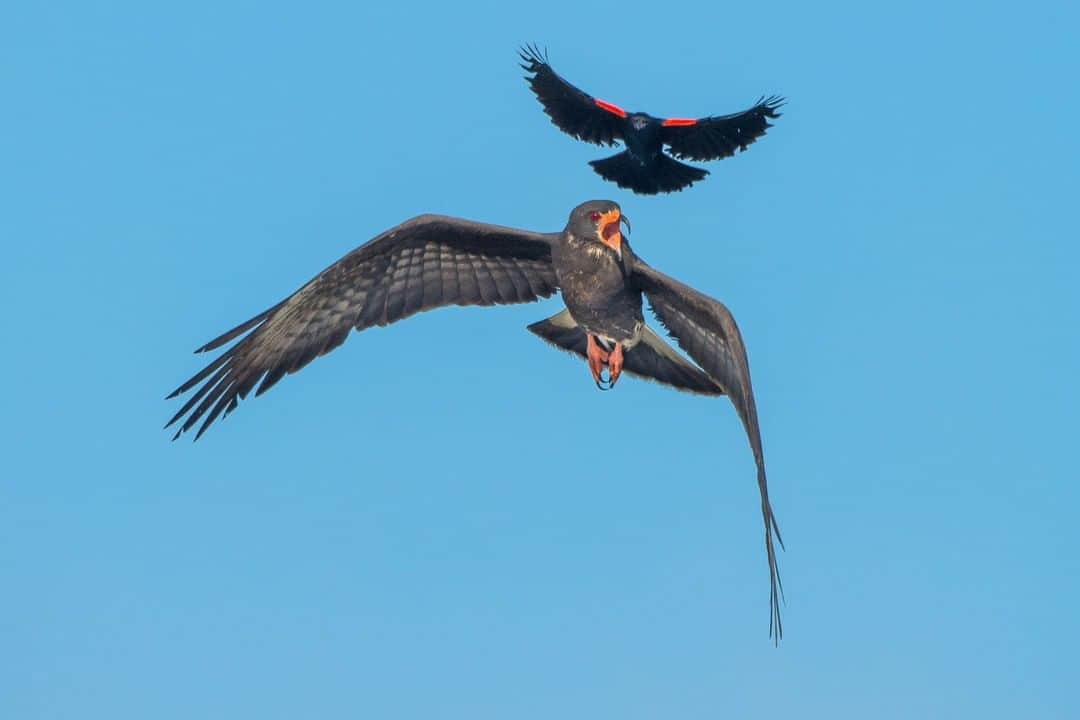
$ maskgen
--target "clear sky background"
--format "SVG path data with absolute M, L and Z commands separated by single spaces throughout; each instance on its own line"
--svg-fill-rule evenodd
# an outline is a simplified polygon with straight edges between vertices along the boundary
M 133 2 L 7 4 L 0 12 L 0 220 L 5 386 L 0 420 L 0 718 L 679 718 L 1080 718 L 1075 691 L 1080 579 L 1077 470 L 1078 388 L 1077 192 L 1080 168 L 1076 3 L 651 3 L 417 3 L 393 3 Z M 190 350 L 280 299 L 351 248 L 404 219 L 428 210 L 541 230 L 559 230 L 572 206 L 589 198 L 615 198 L 634 222 L 633 247 L 654 265 L 730 305 L 748 344 L 775 507 L 788 549 L 779 557 L 787 595 L 781 648 L 768 641 L 768 582 L 751 452 L 731 406 L 626 378 L 613 393 L 597 392 L 583 364 L 549 348 L 523 329 L 562 305 L 445 309 L 361 335 L 240 409 L 194 445 L 160 429 L 178 405 L 162 398 L 206 362 Z M 741 111 L 762 94 L 786 94 L 786 113 L 763 140 L 736 158 L 708 164 L 708 180 L 676 196 L 637 197 L 601 181 L 585 163 L 606 151 L 568 139 L 551 125 L 522 80 L 515 48 L 531 40 L 547 46 L 555 69 L 598 97 L 665 116 Z

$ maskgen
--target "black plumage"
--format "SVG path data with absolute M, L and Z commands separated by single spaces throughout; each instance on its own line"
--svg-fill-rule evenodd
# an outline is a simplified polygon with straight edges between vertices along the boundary
M 613 387 L 622 370 L 696 395 L 729 396 L 745 428 L 757 468 L 770 576 L 771 633 L 779 640 L 782 630 L 779 613 L 780 583 L 772 538 L 783 546 L 768 497 L 760 434 L 744 344 L 733 317 L 722 304 L 658 272 L 635 255 L 619 229 L 626 221 L 617 203 L 591 200 L 574 209 L 562 233 L 539 233 L 443 216 L 423 215 L 404 222 L 348 253 L 283 301 L 200 347 L 200 353 L 235 343 L 167 397 L 195 391 L 165 426 L 180 425 L 173 439 L 196 427 L 196 440 L 218 418 L 228 415 L 253 389 L 258 396 L 281 379 L 343 343 L 350 330 L 390 324 L 421 311 L 449 305 L 490 305 L 533 302 L 560 291 L 567 309 L 527 328 L 550 344 L 585 358 L 597 386 Z M 655 315 L 693 362 L 679 354 L 644 324 L 643 297 L 648 300 Z
M 643 112 L 628 112 L 613 104 L 589 95 L 566 81 L 551 68 L 546 56 L 534 46 L 521 49 L 522 68 L 528 72 L 527 81 L 554 125 L 567 134 L 589 143 L 612 146 L 621 141 L 626 149 L 615 155 L 589 163 L 598 174 L 622 187 L 641 194 L 657 194 L 677 191 L 705 178 L 708 171 L 675 160 L 709 161 L 727 158 L 746 148 L 764 134 L 771 125 L 768 120 L 780 117 L 779 109 L 785 102 L 778 95 L 760 99 L 748 110 L 727 115 L 698 118 L 659 118 Z

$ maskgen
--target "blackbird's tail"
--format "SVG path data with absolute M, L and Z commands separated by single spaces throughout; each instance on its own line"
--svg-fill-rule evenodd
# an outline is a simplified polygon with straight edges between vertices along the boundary
M 616 155 L 589 163 L 598 174 L 605 179 L 614 182 L 619 186 L 640 194 L 668 193 L 681 190 L 706 177 L 708 171 L 682 163 L 661 152 L 648 162 L 644 164 L 628 151 L 627 149 Z

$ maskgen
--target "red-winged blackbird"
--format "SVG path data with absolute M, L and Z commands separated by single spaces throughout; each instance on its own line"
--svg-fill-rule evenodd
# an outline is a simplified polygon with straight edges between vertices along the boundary
M 763 97 L 749 110 L 728 115 L 699 118 L 658 118 L 643 112 L 629 112 L 618 106 L 587 94 L 561 78 L 550 66 L 545 55 L 532 45 L 521 50 L 522 68 L 531 74 L 526 79 L 552 121 L 559 129 L 580 140 L 601 145 L 615 145 L 617 140 L 624 142 L 625 150 L 611 157 L 589 163 L 600 176 L 636 193 L 649 194 L 678 191 L 704 178 L 708 171 L 678 162 L 663 151 L 665 144 L 675 158 L 698 161 L 715 160 L 730 157 L 738 150 L 744 150 L 772 126 L 767 119 L 780 117 L 778 110 L 785 102 L 780 96 Z
M 621 224 L 630 225 L 615 202 L 596 200 L 575 207 L 561 233 L 544 233 L 485 224 L 453 217 L 430 215 L 416 217 L 386 231 L 342 257 L 281 302 L 199 348 L 200 353 L 237 341 L 168 397 L 196 391 L 166 425 L 180 424 L 176 437 L 197 426 L 196 439 L 220 416 L 228 415 L 251 391 L 259 395 L 284 377 L 342 344 L 351 331 L 388 325 L 422 311 L 450 305 L 491 305 L 532 302 L 561 291 L 566 309 L 527 328 L 548 343 L 586 359 L 593 380 L 604 389 L 613 386 L 623 371 L 693 394 L 729 397 L 746 431 L 756 465 L 771 586 L 771 633 L 780 638 L 779 596 L 780 586 L 773 540 L 783 545 L 769 501 L 759 426 L 745 348 L 734 318 L 724 305 L 650 267 L 633 252 L 621 231 Z M 623 451 L 618 440 L 619 425 L 633 417 L 576 418 L 561 432 L 597 443 L 597 454 Z M 685 359 L 644 323 L 643 297 L 648 299 L 652 311 L 692 361 Z M 460 344 L 431 346 L 428 361 L 437 364 L 444 353 L 465 351 L 471 342 L 465 338 Z M 537 453 L 558 453 L 548 438 L 536 435 Z M 522 433 L 536 433 L 523 415 Z

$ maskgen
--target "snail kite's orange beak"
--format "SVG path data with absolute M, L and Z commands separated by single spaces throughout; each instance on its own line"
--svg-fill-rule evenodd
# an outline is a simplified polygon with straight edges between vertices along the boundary
M 622 235 L 620 225 L 625 224 L 629 233 L 630 227 L 629 221 L 617 208 L 601 214 L 597 226 L 597 230 L 600 241 L 616 252 L 621 260 Z

